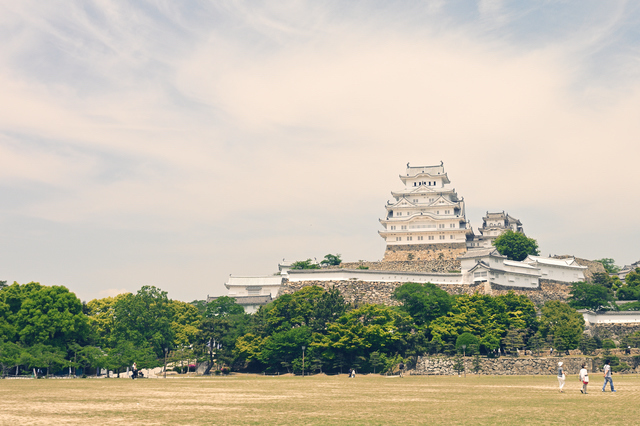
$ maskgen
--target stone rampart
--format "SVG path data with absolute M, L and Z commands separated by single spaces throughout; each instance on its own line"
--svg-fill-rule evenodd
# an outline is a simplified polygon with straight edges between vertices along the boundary
M 578 374 L 582 363 L 586 363 L 588 371 L 593 374 L 600 372 L 601 364 L 599 359 L 580 357 L 501 357 L 499 358 L 480 358 L 480 370 L 474 374 L 488 375 L 557 375 L 558 362 L 562 360 L 564 371 L 567 376 Z M 416 366 L 409 374 L 418 375 L 458 375 L 454 367 L 456 360 L 450 357 L 419 357 Z M 473 373 L 473 357 L 465 357 L 464 363 L 467 374 Z M 634 364 L 631 356 L 619 356 L 620 362 L 626 362 L 631 368 Z M 631 373 L 639 373 L 640 367 L 627 371 Z M 592 381 L 601 383 L 593 377 Z
M 399 282 L 370 282 L 351 280 L 347 281 L 343 280 L 336 280 L 334 281 L 306 281 L 294 282 L 284 281 L 279 291 L 279 295 L 287 294 L 291 294 L 307 286 L 318 286 L 326 290 L 334 288 L 340 291 L 346 302 L 356 305 L 369 304 L 377 304 L 391 306 L 396 306 L 400 304 L 392 297 L 394 291 L 398 286 L 404 284 Z
M 431 260 L 414 260 L 410 261 L 406 260 L 370 262 L 365 261 L 359 262 L 344 262 L 337 266 L 329 266 L 330 269 L 360 269 L 365 268 L 371 270 L 375 270 L 401 272 L 434 272 L 438 273 L 459 272 L 461 268 L 460 261 L 451 259 L 435 259 Z
M 387 245 L 384 256 L 383 262 L 387 262 L 419 260 L 435 260 L 442 259 L 455 260 L 461 255 L 467 253 L 466 242 L 460 243 L 424 244 L 396 245 Z
M 289 294 L 308 286 L 319 286 L 327 290 L 334 288 L 340 291 L 347 302 L 358 305 L 370 303 L 392 306 L 398 305 L 397 301 L 392 297 L 394 290 L 405 282 L 373 282 L 354 280 L 308 281 L 289 282 L 285 280 L 278 294 Z M 512 290 L 515 294 L 528 296 L 534 304 L 540 305 L 549 300 L 566 300 L 571 285 L 564 283 L 557 283 L 544 280 L 538 289 L 510 287 L 482 283 L 476 284 L 435 284 L 440 288 L 453 295 L 470 294 L 478 293 L 496 296 L 505 294 Z
M 602 339 L 610 338 L 619 344 L 621 338 L 628 334 L 640 331 L 640 324 L 636 323 L 599 323 L 595 324 L 587 324 L 585 332 L 594 337 Z

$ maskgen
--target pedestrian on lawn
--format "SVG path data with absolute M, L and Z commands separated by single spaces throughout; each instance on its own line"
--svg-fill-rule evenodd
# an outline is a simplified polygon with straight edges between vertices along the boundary
M 582 367 L 579 374 L 579 378 L 582 383 L 581 393 L 586 394 L 587 394 L 587 388 L 589 381 L 588 372 L 586 368 L 586 364 L 582 364 Z
M 565 383 L 566 376 L 563 367 L 563 362 L 558 362 L 558 372 L 559 392 L 563 394 L 563 388 L 565 384 Z
M 608 381 L 610 385 L 611 392 L 615 392 L 611 374 L 611 370 L 610 361 L 609 359 L 605 360 L 605 364 L 603 370 L 604 380 L 605 378 L 604 384 L 601 392 L 605 392 L 605 391 L 607 383 Z

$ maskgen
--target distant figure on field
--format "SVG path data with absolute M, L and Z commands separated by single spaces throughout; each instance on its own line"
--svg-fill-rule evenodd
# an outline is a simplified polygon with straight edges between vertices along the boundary
M 579 374 L 579 378 L 582 383 L 581 393 L 586 394 L 587 394 L 587 388 L 589 381 L 588 373 L 586 368 L 586 364 L 583 363 Z
M 137 367 L 135 361 L 132 366 L 132 379 L 133 379 L 137 378 L 138 374 L 138 372 Z
M 609 382 L 611 392 L 615 392 L 611 374 L 611 370 L 610 361 L 611 360 L 607 359 L 604 366 L 603 371 L 604 378 L 605 380 L 603 385 L 602 392 L 605 392 L 607 382 Z
M 400 363 L 399 366 L 399 374 L 402 379 L 403 375 L 403 374 L 405 366 L 403 363 Z
M 565 382 L 566 376 L 563 369 L 562 364 L 563 366 L 563 362 L 558 362 L 558 374 L 559 390 L 562 394 L 563 393 L 563 389 Z
M 552 348 L 550 348 L 550 356 L 554 355 L 553 354 L 554 349 Z

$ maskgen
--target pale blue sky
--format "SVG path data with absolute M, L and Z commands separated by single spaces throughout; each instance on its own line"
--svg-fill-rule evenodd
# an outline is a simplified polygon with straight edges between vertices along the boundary
M 189 300 L 223 293 L 227 275 L 275 273 L 277 262 L 341 253 L 346 260 L 381 259 L 384 249 L 378 221 L 406 163 L 435 164 L 443 160 L 453 185 L 467 202 L 468 219 L 476 230 L 485 211 L 506 211 L 521 219 L 528 235 L 538 240 L 543 254 L 571 254 L 587 258 L 613 257 L 620 265 L 640 259 L 638 144 L 640 100 L 640 7 L 635 2 L 567 1 L 508 2 L 504 1 L 325 2 L 15 1 L 0 2 L 0 280 L 65 285 L 85 300 L 156 284 L 176 299 Z

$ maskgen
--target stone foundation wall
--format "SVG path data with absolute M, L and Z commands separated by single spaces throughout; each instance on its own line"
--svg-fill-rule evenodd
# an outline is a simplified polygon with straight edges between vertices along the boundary
M 502 357 L 493 359 L 485 358 L 480 358 L 481 370 L 476 374 L 483 375 L 542 375 L 557 376 L 558 362 L 562 360 L 565 374 L 569 376 L 577 376 L 582 363 L 586 363 L 589 374 L 600 373 L 601 361 L 597 359 L 580 357 L 575 358 L 567 357 L 549 357 L 543 358 L 521 357 Z M 409 374 L 416 375 L 456 375 L 459 373 L 454 369 L 455 359 L 448 357 L 419 357 L 416 366 Z M 467 374 L 473 374 L 473 357 L 466 357 L 464 363 Z M 619 356 L 620 362 L 625 362 L 633 368 L 634 363 L 631 357 Z M 601 384 L 601 376 L 590 376 L 593 383 Z M 636 368 L 626 373 L 640 373 L 640 366 Z M 578 383 L 575 377 L 571 378 Z M 566 380 L 571 383 L 568 376 Z
M 621 323 L 612 323 L 604 324 L 601 323 L 597 324 L 588 324 L 585 331 L 586 332 L 593 337 L 597 337 L 601 339 L 609 338 L 613 340 L 618 344 L 621 338 L 628 334 L 640 331 L 640 324 L 636 323 L 631 323 L 627 324 Z
M 392 297 L 394 290 L 405 282 L 374 282 L 350 280 L 335 280 L 331 281 L 308 281 L 292 282 L 284 281 L 278 294 L 289 294 L 308 286 L 319 286 L 327 290 L 335 287 L 339 290 L 347 302 L 359 305 L 368 303 L 395 306 L 399 303 Z M 540 305 L 549 300 L 560 300 L 565 301 L 570 290 L 570 284 L 551 282 L 545 279 L 538 289 L 532 289 L 514 288 L 482 283 L 476 284 L 435 284 L 440 288 L 453 295 L 470 294 L 478 293 L 496 296 L 505 294 L 510 290 L 516 294 L 528 296 L 534 304 Z
M 328 268 L 333 269 L 337 268 L 342 269 L 357 269 L 360 267 L 365 267 L 371 270 L 393 271 L 400 272 L 432 272 L 445 273 L 454 271 L 459 272 L 461 268 L 460 261 L 451 259 L 435 259 L 436 260 L 392 261 L 368 262 L 367 261 L 359 262 L 344 262 L 337 266 L 329 266 Z
M 466 242 L 461 243 L 424 244 L 398 245 L 387 245 L 382 262 L 389 262 L 415 260 L 436 260 L 440 259 L 455 260 L 461 255 L 467 253 Z
M 340 291 L 346 302 L 356 305 L 369 304 L 377 304 L 391 306 L 400 305 L 392 296 L 395 289 L 404 283 L 397 282 L 385 283 L 379 282 L 349 281 L 338 280 L 334 281 L 310 281 L 292 282 L 284 281 L 279 291 L 279 295 L 287 294 L 291 294 L 307 286 L 319 286 L 326 290 L 334 288 Z

